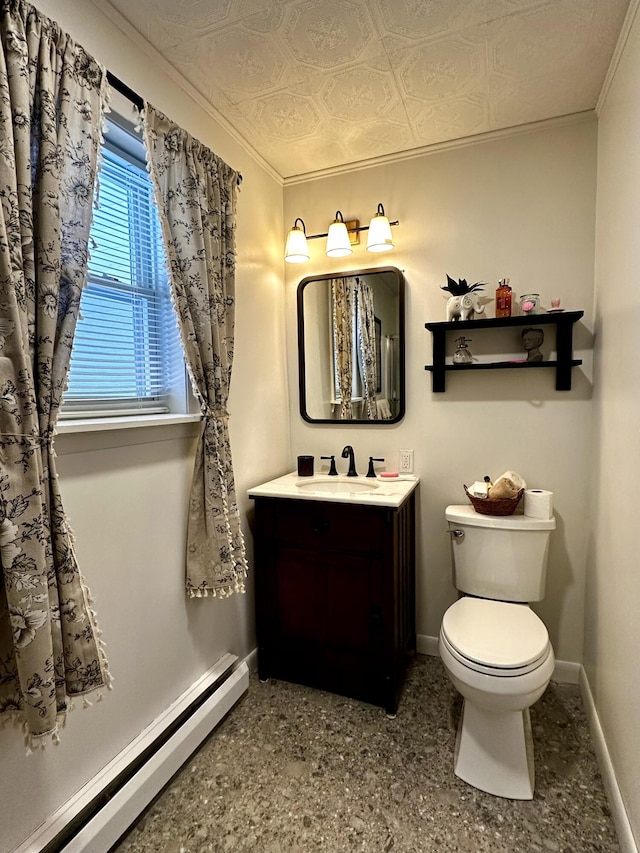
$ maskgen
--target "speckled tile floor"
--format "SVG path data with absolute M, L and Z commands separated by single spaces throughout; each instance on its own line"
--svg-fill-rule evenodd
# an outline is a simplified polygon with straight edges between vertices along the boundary
M 612 853 L 619 850 L 577 686 L 552 684 L 531 712 L 535 745 L 536 791 L 533 802 L 499 799 L 469 787 L 453 775 L 453 749 L 461 701 L 450 684 L 438 658 L 418 656 L 411 665 L 396 719 L 388 720 L 382 709 L 278 680 L 262 684 L 253 676 L 248 693 L 111 853 L 221 853 L 225 851 L 258 851 L 262 853 L 335 853 L 353 851 L 408 853 L 468 851 L 498 853 Z

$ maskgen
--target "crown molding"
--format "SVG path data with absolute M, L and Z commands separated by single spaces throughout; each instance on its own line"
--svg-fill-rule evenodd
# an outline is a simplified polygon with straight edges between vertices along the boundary
M 524 124 L 431 144 L 357 162 L 348 163 L 325 169 L 284 178 L 283 183 L 285 188 L 287 187 L 385 165 L 389 165 L 441 152 L 448 151 L 543 130 L 549 128 L 566 126 L 595 120 L 595 110 L 589 110 Z
M 640 8 L 640 0 L 631 0 L 613 53 L 601 91 L 596 104 L 595 111 L 598 116 L 604 108 L 610 89 L 636 17 Z
M 237 129 L 154 47 L 142 35 L 108 0 L 90 0 L 93 6 L 104 15 L 169 77 L 200 107 L 223 128 L 225 132 L 237 142 L 246 153 L 282 187 L 284 181 L 283 176 L 278 173 L 271 164 L 266 161 Z

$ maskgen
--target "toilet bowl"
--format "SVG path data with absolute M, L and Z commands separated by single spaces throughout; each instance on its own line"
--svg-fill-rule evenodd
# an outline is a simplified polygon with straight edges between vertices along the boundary
M 450 678 L 464 700 L 456 741 L 454 773 L 474 787 L 495 795 L 515 799 L 532 799 L 535 779 L 529 708 L 545 691 L 553 672 L 555 660 L 546 627 L 526 603 L 515 603 L 464 596 L 451 606 L 444 615 L 439 638 L 440 655 Z

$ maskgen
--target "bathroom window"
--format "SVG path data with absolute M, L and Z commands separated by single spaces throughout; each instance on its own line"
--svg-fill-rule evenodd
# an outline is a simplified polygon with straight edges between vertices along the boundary
M 109 121 L 102 152 L 102 162 L 99 174 L 98 203 L 92 222 L 87 285 L 82 297 L 80 318 L 76 329 L 67 390 L 64 395 L 61 417 L 73 418 L 112 415 L 136 415 L 187 411 L 185 371 L 178 331 L 172 307 L 159 219 L 153 198 L 153 185 L 146 170 L 144 148 L 139 136 L 124 121 Z

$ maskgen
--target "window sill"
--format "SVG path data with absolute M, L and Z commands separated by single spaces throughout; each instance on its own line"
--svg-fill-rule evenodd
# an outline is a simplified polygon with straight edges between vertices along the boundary
M 199 412 L 195 414 L 164 414 L 76 419 L 67 419 L 58 421 L 56 432 L 60 434 L 71 434 L 93 432 L 99 432 L 146 427 L 164 426 L 176 424 L 195 423 L 200 421 L 202 416 Z

